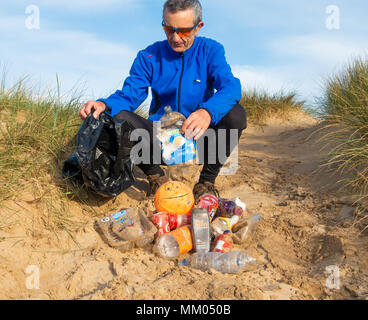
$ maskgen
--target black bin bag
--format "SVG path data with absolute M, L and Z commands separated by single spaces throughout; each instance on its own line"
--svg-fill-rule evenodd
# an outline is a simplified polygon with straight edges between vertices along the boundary
M 70 178 L 75 181 L 79 179 L 83 179 L 84 183 L 94 191 L 102 196 L 115 197 L 135 183 L 135 178 L 133 172 L 133 163 L 130 157 L 130 152 L 133 144 L 130 140 L 130 135 L 133 128 L 127 121 L 114 118 L 102 112 L 97 120 L 90 113 L 82 124 L 78 132 L 76 140 L 76 151 L 70 158 L 65 161 L 63 169 L 63 177 Z

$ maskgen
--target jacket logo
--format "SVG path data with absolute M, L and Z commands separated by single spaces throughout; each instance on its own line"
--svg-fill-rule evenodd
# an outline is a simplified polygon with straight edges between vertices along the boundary
M 194 80 L 194 84 L 200 84 L 201 82 L 201 80 L 197 79 L 198 80 Z

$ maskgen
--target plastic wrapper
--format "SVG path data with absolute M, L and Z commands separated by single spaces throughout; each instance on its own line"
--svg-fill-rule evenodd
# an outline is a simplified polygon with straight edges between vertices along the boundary
M 242 218 L 233 228 L 232 232 L 232 238 L 234 243 L 238 244 L 242 244 L 242 245 L 250 243 L 254 235 L 259 224 L 261 217 L 262 219 L 262 214 L 261 214 L 247 218 L 243 217 Z
M 131 186 L 135 182 L 135 178 L 133 174 L 133 163 L 130 157 L 130 151 L 134 144 L 130 141 L 130 137 L 133 127 L 126 121 L 115 118 L 103 113 L 96 120 L 91 112 L 81 125 L 76 140 L 76 152 L 64 163 L 63 172 L 63 176 L 66 178 L 78 179 L 82 176 L 84 183 L 94 191 L 103 196 L 114 197 Z
M 150 244 L 154 241 L 154 237 L 157 231 L 157 229 L 147 216 L 144 209 L 136 208 L 131 208 L 129 209 L 125 209 L 103 218 L 96 222 L 96 227 L 104 240 L 106 242 L 111 246 L 123 252 L 127 251 L 136 247 L 142 248 Z

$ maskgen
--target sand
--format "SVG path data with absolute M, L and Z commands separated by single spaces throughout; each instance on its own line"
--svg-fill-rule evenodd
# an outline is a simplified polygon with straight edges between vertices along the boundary
M 214 270 L 206 272 L 178 266 L 176 260 L 171 261 L 160 258 L 152 253 L 152 248 L 136 249 L 122 253 L 104 243 L 93 226 L 95 220 L 124 207 L 147 207 L 153 209 L 152 201 L 144 199 L 148 184 L 141 172 L 136 168 L 137 183 L 114 200 L 98 199 L 91 194 L 84 200 L 90 204 L 90 210 L 77 199 L 50 202 L 46 205 L 42 200 L 55 189 L 51 177 L 43 197 L 29 189 L 2 204 L 0 212 L 0 299 L 243 299 L 368 299 L 368 241 L 366 233 L 355 224 L 354 207 L 344 191 L 339 189 L 338 176 L 326 169 L 319 169 L 326 150 L 322 150 L 321 133 L 310 134 L 323 127 L 322 122 L 303 113 L 295 113 L 289 120 L 271 119 L 262 127 L 249 126 L 242 135 L 239 147 L 239 166 L 235 175 L 220 175 L 215 182 L 222 196 L 230 198 L 238 196 L 247 204 L 247 215 L 264 214 L 253 239 L 244 245 L 235 245 L 234 250 L 245 250 L 259 261 L 257 269 L 233 275 L 220 273 Z M 54 232 L 47 227 L 50 212 L 56 215 L 58 211 L 52 208 L 62 209 L 71 220 L 73 232 L 62 231 Z M 176 175 L 192 187 L 199 175 L 200 166 L 192 166 L 185 176 Z M 171 175 L 176 174 L 176 168 L 170 168 Z

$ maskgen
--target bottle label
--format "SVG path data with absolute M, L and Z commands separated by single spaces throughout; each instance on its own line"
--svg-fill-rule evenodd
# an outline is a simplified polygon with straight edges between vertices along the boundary
M 215 252 L 223 252 L 221 253 L 230 252 L 231 250 L 231 248 L 233 244 L 232 238 L 230 234 L 231 233 L 225 233 L 221 235 L 217 238 L 217 240 L 215 246 L 213 250 Z
M 220 219 L 224 220 L 227 224 L 229 229 L 227 230 L 231 230 L 234 225 L 239 221 L 240 217 L 236 215 L 232 216 L 234 217 L 228 218 L 221 217 L 217 218 Z
M 179 244 L 180 254 L 182 254 L 190 251 L 193 247 L 192 239 L 190 229 L 186 226 L 179 228 L 172 231 L 171 233 L 175 238 Z
M 226 242 L 222 240 L 218 240 L 216 243 L 216 245 L 214 249 L 215 252 L 224 252 L 224 249 Z
M 207 220 L 199 219 L 193 219 L 192 224 L 193 222 L 193 228 L 196 229 L 205 229 L 209 228 L 208 219 Z

